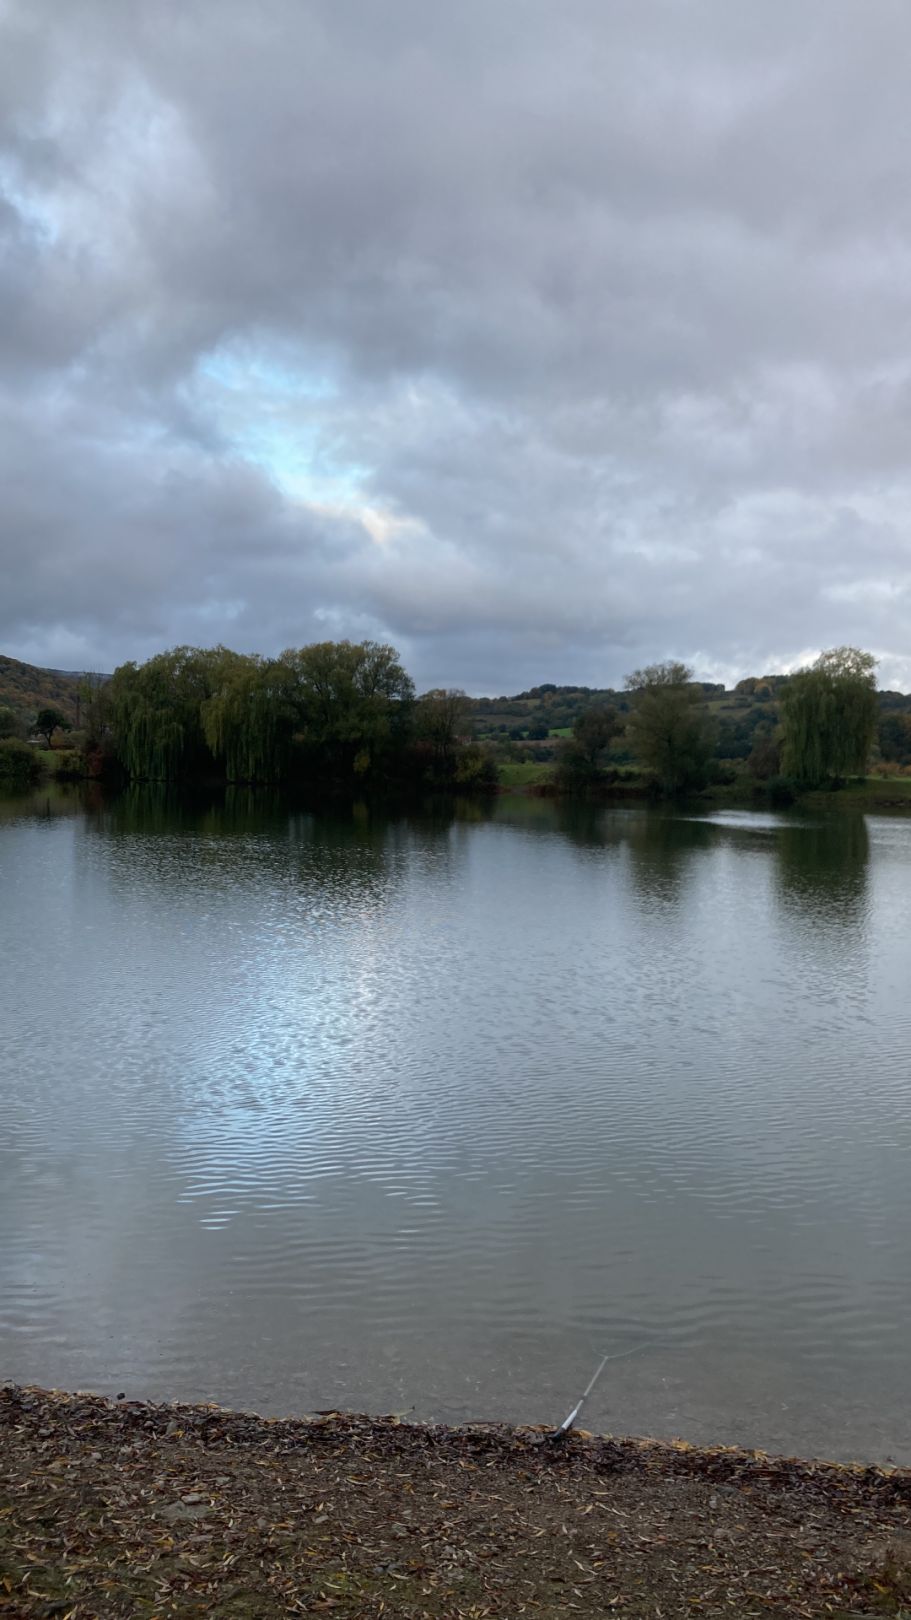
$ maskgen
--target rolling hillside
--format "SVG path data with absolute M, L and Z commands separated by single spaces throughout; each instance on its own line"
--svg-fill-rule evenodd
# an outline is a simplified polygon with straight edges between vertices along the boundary
M 75 726 L 78 716 L 78 697 L 80 685 L 84 678 L 81 673 L 42 669 L 0 654 L 0 706 L 7 706 L 31 724 L 38 710 L 45 705 L 59 708 Z

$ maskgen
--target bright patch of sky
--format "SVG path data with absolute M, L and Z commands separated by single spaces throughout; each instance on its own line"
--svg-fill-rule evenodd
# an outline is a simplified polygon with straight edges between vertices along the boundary
M 340 397 L 338 386 L 324 374 L 283 361 L 245 345 L 217 350 L 200 361 L 190 393 L 214 430 L 241 457 L 264 470 L 286 497 L 322 508 L 336 509 L 358 515 L 369 506 L 362 489 L 370 469 L 346 457 L 332 413 Z

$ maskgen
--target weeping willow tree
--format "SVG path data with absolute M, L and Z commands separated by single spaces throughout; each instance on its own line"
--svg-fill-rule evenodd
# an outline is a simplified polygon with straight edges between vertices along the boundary
M 202 703 L 201 716 L 205 740 L 216 761 L 222 763 L 228 780 L 234 782 L 275 782 L 281 780 L 287 771 L 293 730 L 294 714 L 289 692 L 292 676 L 281 660 L 264 660 L 252 657 L 237 662 L 232 668 L 226 669 L 214 692 Z
M 847 646 L 823 652 L 813 665 L 794 676 L 781 692 L 781 713 L 783 732 L 782 771 L 806 787 L 817 787 L 834 780 L 865 773 L 875 731 L 877 710 L 876 701 L 875 658 L 870 654 Z
M 221 670 L 239 657 L 223 648 L 207 649 L 179 647 L 155 656 L 140 667 L 131 662 L 116 669 L 107 690 L 111 730 L 117 759 L 130 777 L 154 780 L 173 780 L 189 774 L 203 763 L 208 753 L 201 719 L 202 705 L 215 688 Z
M 393 648 L 368 641 L 358 644 L 343 641 L 290 650 L 275 660 L 242 655 L 221 647 L 206 649 L 180 647 L 155 656 L 142 665 L 124 664 L 114 674 L 105 692 L 114 751 L 127 775 L 147 780 L 176 780 L 216 771 L 237 782 L 279 782 L 290 774 L 294 750 L 313 775 L 331 777 L 368 772 L 380 757 L 407 741 L 414 689 Z

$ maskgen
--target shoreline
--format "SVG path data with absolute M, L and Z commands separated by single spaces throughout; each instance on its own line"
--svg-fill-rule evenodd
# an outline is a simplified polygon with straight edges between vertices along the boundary
M 333 1412 L 277 1420 L 213 1406 L 122 1400 L 11 1385 L 0 1386 L 0 1615 L 110 1620 L 210 1614 L 248 1620 L 324 1611 L 346 1616 L 458 1617 L 585 1614 L 850 1615 L 911 1613 L 911 1468 L 769 1456 L 757 1451 L 571 1432 L 562 1443 L 547 1443 L 548 1430 L 486 1423 L 453 1427 Z
M 500 780 L 481 789 L 452 786 L 446 790 L 425 789 L 417 795 L 401 787 L 373 787 L 372 803 L 415 803 L 438 795 L 468 802 L 481 802 L 510 797 L 547 800 L 561 805 L 574 804 L 597 806 L 637 805 L 672 811 L 698 805 L 708 809 L 734 809 L 763 813 L 789 811 L 815 812 L 835 810 L 874 814 L 901 815 L 911 812 L 911 779 L 888 777 L 851 781 L 838 788 L 795 790 L 789 798 L 779 801 L 760 784 L 748 781 L 712 785 L 689 794 L 662 796 L 640 780 L 623 780 L 593 784 L 582 793 L 558 784 L 550 767 L 544 767 L 541 776 L 528 781 Z M 292 799 L 300 797 L 300 789 L 281 783 L 233 782 L 215 778 L 181 782 L 140 778 L 119 782 L 73 768 L 55 771 L 42 762 L 41 773 L 29 784 L 0 783 L 0 793 L 26 794 L 57 784 L 65 786 L 96 786 L 113 796 L 130 788 L 163 788 L 191 796 L 202 791 L 226 792 L 233 789 L 267 794 L 280 793 Z M 327 792 L 319 798 L 323 804 L 351 804 L 355 799 L 348 792 Z
M 524 1448 L 552 1459 L 571 1456 L 577 1464 L 598 1471 L 647 1472 L 657 1468 L 686 1475 L 705 1475 L 718 1480 L 761 1478 L 791 1482 L 798 1476 L 817 1483 L 849 1477 L 863 1488 L 897 1496 L 911 1504 L 911 1465 L 833 1459 L 767 1451 L 733 1444 L 698 1445 L 684 1440 L 596 1433 L 581 1426 L 562 1431 L 550 1425 L 479 1420 L 455 1424 L 343 1409 L 324 1409 L 278 1418 L 213 1402 L 158 1401 L 142 1398 L 112 1397 L 90 1390 L 68 1390 L 0 1381 L 0 1433 L 9 1412 L 19 1405 L 41 1407 L 49 1420 L 55 1411 L 77 1413 L 90 1410 L 100 1419 L 122 1420 L 125 1428 L 141 1427 L 146 1434 L 170 1436 L 176 1423 L 208 1440 L 212 1435 L 231 1444 L 281 1441 L 288 1448 L 319 1443 L 323 1436 L 392 1431 L 417 1445 L 442 1452 L 469 1441 L 480 1449 L 512 1456 Z

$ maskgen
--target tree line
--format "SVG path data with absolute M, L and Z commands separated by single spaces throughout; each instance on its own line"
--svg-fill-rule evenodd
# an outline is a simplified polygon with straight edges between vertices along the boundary
M 221 646 L 209 649 L 182 646 L 155 656 L 143 664 L 125 663 L 82 704 L 88 751 L 101 775 L 115 770 L 134 780 L 181 781 L 215 776 L 229 782 L 348 789 L 377 785 L 483 789 L 495 785 L 495 769 L 488 753 L 472 737 L 467 698 L 457 690 L 433 690 L 419 697 L 394 648 L 370 640 L 358 643 L 344 640 L 291 649 L 274 658 L 240 654 Z
M 110 679 L 86 676 L 79 689 L 79 748 L 90 774 L 177 782 L 209 777 L 235 782 L 356 789 L 382 785 L 436 789 L 486 789 L 497 785 L 495 754 L 473 737 L 472 702 L 459 690 L 434 690 L 419 696 L 394 647 L 369 640 L 319 643 L 266 658 L 215 648 L 180 647 L 118 668 Z M 909 746 L 910 717 L 892 708 L 878 716 L 874 658 L 856 648 L 837 648 L 792 676 L 749 678 L 736 687 L 732 702 L 752 705 L 744 722 L 716 716 L 709 706 L 725 688 L 694 680 L 692 669 L 677 660 L 650 665 L 629 674 L 622 695 L 582 692 L 590 701 L 574 717 L 570 736 L 556 745 L 556 784 L 564 790 L 585 792 L 612 784 L 623 760 L 656 791 L 669 797 L 725 781 L 733 761 L 718 753 L 735 745 L 751 779 L 784 796 L 865 773 L 878 727 L 883 758 Z M 23 739 L 29 728 L 10 710 L 0 709 L 0 776 L 32 771 L 36 760 Z M 47 741 L 71 725 L 61 710 L 45 705 L 30 727 Z M 557 688 L 541 687 L 524 696 L 555 693 Z
M 823 652 L 812 666 L 777 680 L 778 718 L 758 725 L 748 761 L 751 776 L 782 798 L 866 774 L 877 726 L 875 660 L 871 654 L 848 646 Z M 668 661 L 631 672 L 625 683 L 630 702 L 628 715 L 611 706 L 592 707 L 576 717 L 571 738 L 559 747 L 557 777 L 566 788 L 589 788 L 605 775 L 608 750 L 622 735 L 634 760 L 659 791 L 668 796 L 697 791 L 725 778 L 717 759 L 718 724 L 706 706 L 712 689 L 694 680 L 692 670 L 682 662 Z

